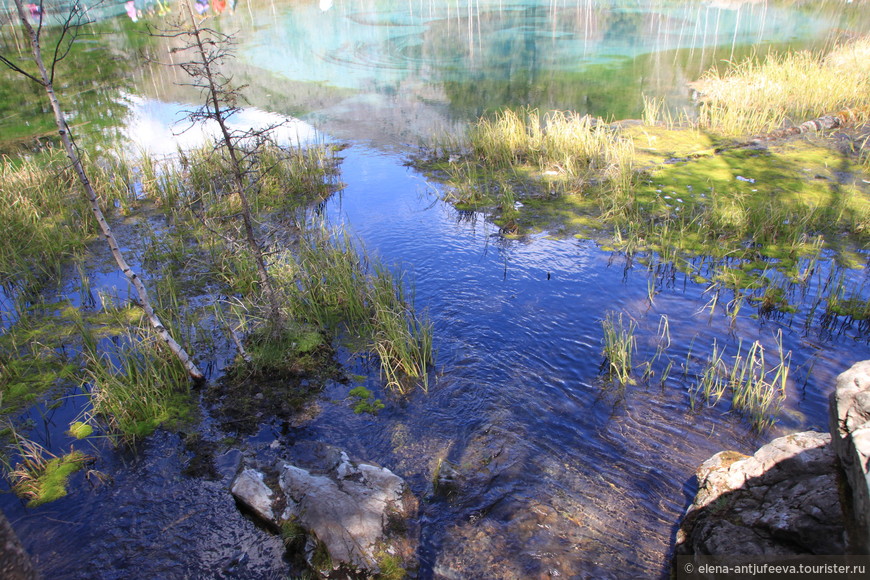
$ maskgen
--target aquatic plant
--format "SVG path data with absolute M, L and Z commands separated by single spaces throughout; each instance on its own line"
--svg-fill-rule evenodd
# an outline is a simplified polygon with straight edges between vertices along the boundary
M 423 389 L 427 390 L 429 366 L 432 360 L 432 334 L 430 322 L 419 318 L 405 299 L 405 291 L 401 281 L 379 262 L 356 250 L 347 234 L 331 234 L 323 230 L 313 230 L 301 238 L 295 257 L 293 266 L 287 268 L 293 275 L 285 284 L 289 317 L 312 324 L 337 334 L 344 332 L 347 338 L 361 341 L 378 356 L 387 385 L 402 393 L 408 392 L 408 381 L 418 382 Z
M 268 321 L 248 318 L 246 322 L 250 330 L 246 334 L 243 347 L 244 365 L 234 368 L 235 373 L 242 371 L 263 376 L 275 377 L 288 373 L 297 374 L 306 371 L 313 371 L 320 361 L 309 356 L 320 348 L 328 346 L 322 333 L 314 327 L 289 321 L 284 322 L 280 327 Z
M 258 129 L 236 130 L 230 127 L 230 118 L 241 110 L 238 104 L 242 98 L 240 92 L 222 70 L 222 64 L 232 56 L 231 46 L 234 40 L 231 36 L 205 26 L 194 15 L 193 7 L 186 3 L 181 10 L 185 13 L 168 31 L 151 33 L 177 41 L 169 66 L 181 68 L 190 78 L 190 85 L 200 90 L 204 100 L 204 104 L 189 114 L 189 120 L 193 123 L 212 122 L 219 128 L 215 148 L 205 156 L 216 163 L 192 165 L 196 169 L 193 182 L 205 186 L 194 191 L 211 191 L 213 196 L 234 208 L 227 214 L 230 219 L 239 221 L 241 225 L 237 233 L 238 246 L 242 244 L 255 265 L 259 290 L 269 309 L 269 319 L 279 327 L 283 313 L 280 297 L 270 273 L 261 234 L 257 231 L 255 215 L 258 211 L 255 202 L 265 187 L 285 193 L 287 189 L 281 181 L 293 175 L 294 167 L 287 167 L 287 158 L 276 155 L 280 148 L 272 147 L 264 149 L 260 146 L 271 141 L 269 134 L 276 126 Z M 317 186 L 323 187 L 323 179 L 304 181 L 294 178 L 286 181 L 296 183 L 296 187 Z M 316 166 L 319 160 L 313 159 L 297 165 L 301 167 Z M 195 176 L 204 174 L 208 178 L 204 182 Z M 284 168 L 279 174 L 274 168 Z M 271 179 L 264 179 L 269 172 Z M 174 192 L 176 187 L 167 188 Z
M 0 408 L 0 413 L 11 414 L 21 410 L 24 406 L 32 404 L 50 390 L 59 386 L 77 384 L 79 369 L 78 361 L 69 356 L 63 345 L 72 339 L 75 329 L 70 318 L 70 308 L 63 308 L 58 315 L 54 315 L 57 305 L 45 305 L 45 312 L 40 312 L 38 308 L 27 309 L 19 316 L 16 324 L 0 335 L 0 400 L 3 404 Z
M 675 118 L 674 113 L 666 106 L 664 97 L 653 98 L 646 95 L 642 95 L 643 107 L 641 118 L 644 124 L 648 126 L 661 125 L 668 129 L 674 129 L 680 126 L 690 126 L 691 122 L 687 113 L 683 112 Z
M 747 417 L 756 431 L 763 431 L 775 423 L 777 415 L 786 396 L 786 390 L 790 369 L 791 351 L 785 352 L 782 343 L 782 334 L 779 330 L 776 336 L 775 365 L 766 360 L 766 350 L 760 341 L 754 341 L 744 354 L 742 342 L 738 343 L 737 352 L 729 366 L 725 361 L 725 352 L 714 342 L 710 356 L 701 373 L 698 382 L 690 391 L 693 409 L 697 399 L 711 406 L 715 405 L 727 395 L 730 395 L 731 408 Z
M 473 154 L 487 166 L 499 168 L 530 164 L 539 171 L 561 176 L 578 187 L 590 180 L 600 180 L 620 190 L 633 180 L 633 142 L 621 135 L 618 129 L 592 117 L 574 112 L 550 111 L 542 118 L 537 110 L 525 109 L 520 111 L 506 110 L 491 118 L 482 118 L 470 132 L 469 144 Z
M 68 161 L 59 150 L 50 150 L 33 157 L 13 162 L 7 158 L 0 159 L 0 191 L 4 191 L 4 203 L 0 204 L 0 236 L 5 241 L 0 247 L 0 283 L 22 285 L 38 284 L 50 278 L 57 278 L 62 266 L 83 253 L 88 242 L 93 239 L 91 213 L 81 195 L 75 192 L 73 178 L 67 170 Z
M 28 14 L 20 0 L 15 0 L 19 21 L 26 34 L 36 70 L 29 72 L 0 53 L 0 63 L 17 73 L 31 80 L 44 91 L 54 116 L 59 137 L 67 157 L 80 185 L 81 191 L 118 267 L 135 289 L 141 306 L 151 324 L 152 328 L 172 353 L 186 369 L 192 380 L 203 380 L 203 375 L 186 351 L 167 330 L 152 306 L 146 287 L 137 273 L 130 267 L 104 214 L 99 196 L 89 177 L 73 138 L 63 110 L 60 105 L 55 89 L 55 75 L 57 66 L 69 53 L 82 27 L 89 22 L 86 9 L 82 11 L 77 1 L 70 7 L 61 25 L 61 33 L 55 45 L 52 59 L 46 67 L 41 45 L 41 37 L 43 29 L 41 14 L 36 28 L 32 25 Z
M 12 489 L 18 496 L 28 500 L 27 507 L 35 507 L 58 499 L 66 495 L 66 484 L 70 475 L 83 467 L 86 462 L 92 460 L 89 456 L 77 450 L 71 450 L 68 454 L 58 457 L 34 441 L 22 437 L 13 430 L 14 442 L 13 449 L 19 460 L 13 468 L 6 470 Z
M 401 557 L 381 551 L 376 555 L 378 566 L 381 572 L 376 576 L 380 580 L 401 580 L 408 577 L 406 569 L 403 566 L 404 563 Z
M 402 283 L 385 268 L 377 265 L 371 282 L 369 298 L 373 313 L 371 320 L 373 339 L 373 347 L 381 363 L 381 369 L 388 386 L 404 394 L 409 390 L 408 381 L 418 381 L 424 391 L 428 391 L 428 378 L 429 368 L 432 358 L 432 327 L 429 321 L 418 317 L 405 300 Z
M 367 413 L 374 415 L 379 411 L 385 407 L 381 400 L 374 398 L 373 394 L 370 390 L 363 386 L 357 386 L 349 392 L 349 396 L 355 399 L 352 401 L 354 413 L 358 414 Z
M 105 422 L 109 432 L 118 435 L 126 442 L 134 442 L 149 435 L 162 423 L 182 421 L 187 417 L 191 407 L 186 369 L 146 327 L 130 329 L 104 350 L 98 350 L 96 341 L 91 331 L 82 325 L 86 367 L 85 377 L 94 415 Z
M 654 368 L 658 362 L 666 353 L 671 344 L 670 323 L 667 315 L 661 315 L 657 331 L 656 349 L 652 357 L 642 363 L 644 370 L 641 380 L 646 381 L 652 378 L 655 374 Z M 669 376 L 673 365 L 673 361 L 669 359 L 667 364 L 661 372 L 659 379 L 659 383 L 663 385 Z
M 608 376 L 623 385 L 633 384 L 635 382 L 632 376 L 633 367 L 632 363 L 633 355 L 636 350 L 636 338 L 634 334 L 637 327 L 636 322 L 629 317 L 628 325 L 624 324 L 623 313 L 616 314 L 612 311 L 608 311 L 601 323 L 604 335 L 603 340 L 603 352 L 608 371 Z

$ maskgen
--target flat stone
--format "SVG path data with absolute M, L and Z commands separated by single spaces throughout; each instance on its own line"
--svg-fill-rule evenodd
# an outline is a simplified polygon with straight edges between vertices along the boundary
M 416 503 L 401 478 L 383 467 L 353 462 L 346 453 L 326 445 L 314 443 L 288 450 L 288 454 L 300 459 L 306 468 L 284 461 L 277 462 L 277 476 L 267 480 L 278 480 L 273 489 L 266 484 L 267 478 L 262 472 L 250 468 L 240 471 L 231 490 L 239 501 L 275 527 L 289 521 L 305 529 L 308 535 L 305 552 L 311 565 L 318 545 L 325 547 L 334 566 L 376 575 L 380 570 L 378 561 L 385 553 L 397 557 L 408 566 L 414 566 L 417 539 L 410 521 L 416 514 Z

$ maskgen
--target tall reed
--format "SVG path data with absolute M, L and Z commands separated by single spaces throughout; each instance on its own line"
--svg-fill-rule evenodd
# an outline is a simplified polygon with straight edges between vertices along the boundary
M 706 364 L 698 382 L 691 392 L 693 408 L 696 397 L 709 405 L 716 405 L 726 394 L 730 394 L 731 407 L 748 418 L 753 427 L 758 431 L 763 431 L 774 424 L 782 404 L 786 397 L 786 389 L 790 370 L 791 352 L 785 352 L 782 343 L 782 334 L 780 330 L 776 336 L 775 361 L 769 361 L 769 355 L 760 341 L 754 341 L 744 353 L 742 343 L 738 344 L 737 350 L 730 367 L 724 362 L 724 351 L 720 351 L 714 340 L 711 357 Z
M 621 385 L 634 384 L 632 359 L 637 345 L 634 333 L 637 327 L 635 321 L 630 319 L 626 326 L 622 313 L 617 314 L 609 310 L 601 322 L 603 333 L 603 352 L 607 365 L 609 378 L 617 380 Z

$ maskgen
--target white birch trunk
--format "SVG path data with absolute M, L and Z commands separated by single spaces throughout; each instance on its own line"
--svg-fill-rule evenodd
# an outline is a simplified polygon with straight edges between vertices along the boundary
M 185 367 L 192 378 L 196 380 L 203 380 L 204 376 L 181 345 L 172 337 L 162 323 L 151 305 L 146 288 L 140 278 L 126 262 L 110 226 L 101 210 L 98 197 L 89 180 L 74 147 L 65 118 L 54 91 L 52 81 L 43 62 L 38 33 L 31 25 L 21 0 L 15 0 L 20 19 L 29 37 L 34 60 L 38 69 L 42 85 L 49 98 L 64 149 L 82 185 L 84 193 L 114 258 L 120 269 L 135 288 L 141 305 L 152 326 L 171 351 Z

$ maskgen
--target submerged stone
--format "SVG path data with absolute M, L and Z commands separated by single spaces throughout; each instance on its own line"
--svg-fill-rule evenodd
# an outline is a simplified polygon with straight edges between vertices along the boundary
M 382 562 L 389 561 L 392 569 L 398 560 L 404 568 L 412 566 L 417 542 L 411 523 L 416 514 L 417 504 L 403 480 L 386 468 L 351 461 L 346 453 L 324 444 L 301 444 L 287 452 L 295 461 L 280 460 L 270 474 L 251 468 L 243 469 L 233 482 L 232 493 L 238 500 L 271 525 L 284 529 L 289 525 L 302 528 L 308 536 L 305 558 L 312 567 L 324 571 L 341 568 L 372 574 L 381 573 Z

